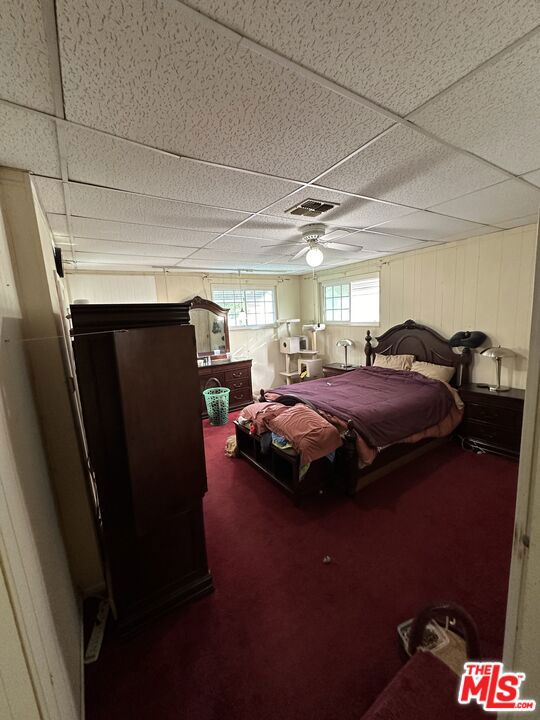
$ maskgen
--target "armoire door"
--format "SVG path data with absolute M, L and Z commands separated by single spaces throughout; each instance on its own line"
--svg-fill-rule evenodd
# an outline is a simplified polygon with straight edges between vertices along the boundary
M 172 593 L 179 580 L 185 583 L 191 575 L 195 579 L 207 571 L 201 500 L 206 490 L 206 478 L 194 329 L 189 325 L 174 325 L 114 332 L 114 341 L 120 398 L 122 408 L 125 442 L 129 466 L 134 543 L 131 549 L 131 569 L 129 581 L 134 595 L 148 599 L 148 593 L 160 594 L 169 586 Z

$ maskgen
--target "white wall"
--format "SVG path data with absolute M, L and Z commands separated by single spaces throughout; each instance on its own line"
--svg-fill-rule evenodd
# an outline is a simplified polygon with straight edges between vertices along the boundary
M 530 225 L 515 229 L 432 247 L 348 266 L 339 270 L 318 273 L 319 281 L 379 270 L 381 285 L 381 313 L 379 326 L 369 326 L 372 336 L 379 335 L 392 326 L 410 318 L 436 330 L 447 338 L 459 330 L 481 330 L 488 335 L 490 344 L 510 347 L 517 357 L 503 365 L 503 383 L 516 387 L 525 388 L 527 366 L 536 242 L 536 226 Z M 364 339 L 367 327 L 333 324 L 319 335 L 321 349 L 328 361 L 343 361 L 343 350 L 334 346 L 338 338 L 349 337 L 356 342 L 350 354 L 350 362 L 357 364 L 364 363 Z M 473 376 L 474 382 L 493 382 L 496 374 L 493 361 L 475 354 Z M 313 320 L 313 283 L 310 275 L 301 280 L 301 306 L 304 322 Z
M 212 286 L 225 285 L 229 287 L 238 287 L 238 275 L 185 273 L 172 272 L 151 274 L 69 273 L 66 276 L 71 299 L 82 296 L 97 302 L 180 302 L 198 296 L 210 299 Z M 234 358 L 248 357 L 253 359 L 252 379 L 255 391 L 281 384 L 282 380 L 278 372 L 284 368 L 284 359 L 278 347 L 278 330 L 271 328 L 230 330 L 231 351 Z M 279 317 L 300 317 L 300 279 L 294 276 L 250 275 L 241 277 L 241 287 L 274 287 L 276 292 L 277 313 Z
M 72 720 L 81 716 L 80 617 L 58 521 L 28 366 L 28 356 L 22 330 L 24 319 L 19 301 L 0 197 L 0 524 L 0 717 L 16 720 Z

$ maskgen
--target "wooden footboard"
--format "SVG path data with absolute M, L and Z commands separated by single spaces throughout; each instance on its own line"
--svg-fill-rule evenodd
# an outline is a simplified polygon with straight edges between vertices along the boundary
M 360 459 L 357 452 L 357 433 L 352 420 L 347 421 L 347 429 L 342 436 L 344 444 L 336 450 L 336 454 L 333 464 L 324 458 L 311 464 L 314 468 L 311 476 L 301 489 L 301 496 L 323 487 L 324 482 L 330 481 L 346 494 L 352 496 L 371 483 L 398 468 L 412 461 L 426 452 L 447 442 L 450 438 L 427 438 L 415 443 L 398 443 L 382 450 L 371 465 L 360 469 Z M 273 477 L 267 466 L 262 466 L 255 457 L 255 451 L 247 453 L 240 450 L 241 454 L 271 477 L 275 482 L 283 487 L 280 478 Z M 286 490 L 293 496 L 298 493 L 301 485 L 292 483 L 297 489 L 291 493 L 291 477 L 287 474 Z M 265 391 L 261 388 L 258 402 L 266 402 Z M 248 432 L 245 428 L 241 428 L 244 433 Z M 324 478 L 320 473 L 323 467 Z
M 312 462 L 306 472 L 302 473 L 299 455 L 294 451 L 279 448 L 270 443 L 266 447 L 263 441 L 263 437 L 251 434 L 248 428 L 235 421 L 237 448 L 238 454 L 257 468 L 282 490 L 290 496 L 295 504 L 299 505 L 302 499 L 307 496 L 321 491 L 332 481 L 332 463 L 325 457 Z

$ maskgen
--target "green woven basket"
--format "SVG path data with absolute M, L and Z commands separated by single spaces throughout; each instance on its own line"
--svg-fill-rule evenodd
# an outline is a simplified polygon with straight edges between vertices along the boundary
M 215 387 L 217 388 L 209 388 L 203 391 L 208 414 L 211 425 L 225 425 L 228 421 L 230 388 Z

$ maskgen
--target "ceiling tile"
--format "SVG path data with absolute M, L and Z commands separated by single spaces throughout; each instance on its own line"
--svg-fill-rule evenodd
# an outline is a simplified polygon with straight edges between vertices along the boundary
M 540 170 L 536 170 L 534 171 L 526 174 L 522 176 L 524 179 L 533 184 L 539 187 L 540 187 Z
M 308 187 L 292 196 L 275 204 L 264 213 L 266 215 L 292 217 L 286 213 L 293 206 L 308 199 L 322 200 L 337 203 L 338 207 L 325 213 L 318 218 L 304 218 L 304 223 L 315 222 L 321 222 L 333 225 L 357 228 L 367 227 L 414 211 L 416 209 L 403 206 L 363 199 L 315 186 Z
M 450 215 L 468 220 L 494 225 L 508 218 L 515 218 L 536 213 L 540 207 L 540 191 L 518 180 L 509 180 L 478 191 L 432 207 L 433 211 L 446 215 Z
M 48 59 L 48 51 L 43 23 L 41 4 L 38 0 L 2 0 L 0 15 L 0 96 L 4 99 L 48 113 L 54 113 L 54 103 L 51 90 Z
M 217 26 L 212 26 L 180 3 L 163 0 L 125 0 L 121 3 L 107 3 L 100 0 L 85 0 L 83 5 L 61 0 L 57 4 L 66 114 L 69 120 L 180 154 L 299 180 L 309 180 L 392 124 L 386 117 L 307 79 L 289 68 L 251 51 Z
M 535 0 L 514 0 L 510 2 L 487 0 L 454 0 L 450 2 L 426 2 L 422 0 L 409 0 L 405 3 L 393 2 L 366 2 L 362 0 L 334 0 L 329 11 L 328 0 L 280 0 L 279 6 L 264 0 L 187 0 L 189 4 L 230 27 L 341 84 L 403 115 L 467 73 L 540 23 L 540 6 Z
M 249 254 L 236 251 L 231 251 L 224 248 L 218 242 L 211 248 L 207 248 L 196 251 L 190 259 L 197 260 L 202 262 L 211 261 L 222 262 L 229 265 L 244 264 L 264 263 L 271 260 L 286 262 L 286 258 L 279 253 L 266 251 L 262 252 L 250 252 Z
M 214 233 L 220 233 L 232 228 L 249 214 L 189 203 L 149 197 L 81 184 L 69 183 L 72 214 L 82 216 L 160 226 L 177 227 Z
M 158 267 L 169 267 L 173 266 L 178 262 L 178 258 L 169 258 L 157 256 L 142 255 L 112 254 L 86 252 L 75 249 L 75 259 L 77 263 L 104 265 L 124 266 L 135 265 L 143 265 L 149 267 L 155 266 Z
M 69 233 L 66 215 L 47 213 L 47 217 L 50 229 L 55 236 L 68 236 Z
M 212 260 L 189 258 L 191 259 L 183 260 L 178 262 L 178 267 L 199 268 L 202 270 L 213 269 L 218 269 L 234 271 L 239 270 L 252 270 L 255 263 L 244 260 L 241 260 L 229 257 L 227 260 Z
M 194 248 L 171 246 L 173 245 L 162 245 L 155 243 L 148 243 L 126 242 L 106 240 L 98 240 L 90 238 L 77 237 L 75 234 L 73 246 L 76 252 L 88 252 L 108 254 L 129 255 L 136 255 L 173 258 L 173 257 L 178 259 L 186 257 L 194 252 Z
M 156 243 L 165 245 L 190 247 L 194 248 L 204 246 L 216 237 L 218 233 L 212 233 L 176 228 L 154 226 L 78 217 L 72 217 L 72 223 L 73 233 L 80 237 L 107 240 L 114 240 L 127 242 Z
M 505 229 L 510 229 L 515 227 L 519 227 L 531 224 L 538 224 L 538 213 L 530 215 L 499 221 L 498 226 Z
M 525 43 L 504 55 L 497 61 L 479 70 L 411 116 L 414 122 L 447 140 L 517 174 L 525 173 L 540 167 L 540 94 L 538 90 L 538 79 L 540 72 L 540 34 L 537 33 Z
M 352 158 L 321 178 L 321 183 L 330 187 L 416 207 L 422 209 L 473 190 L 504 180 L 507 175 L 429 138 L 408 127 L 396 126 Z
M 287 218 L 275 217 L 264 215 L 258 215 L 231 231 L 230 235 L 241 237 L 247 237 L 264 240 L 269 244 L 277 244 L 281 242 L 288 241 L 292 242 L 301 240 L 301 228 L 310 222 L 309 219 L 295 220 Z
M 180 158 L 137 145 L 133 143 L 75 126 L 69 126 L 64 130 L 67 138 L 69 176 L 71 180 L 190 202 L 248 211 L 257 211 L 301 186 L 297 183 L 204 164 L 185 158 Z
M 423 247 L 426 243 L 407 237 L 402 237 L 380 233 L 370 232 L 361 232 L 348 236 L 343 242 L 347 244 L 356 244 L 361 246 L 367 251 L 378 252 L 382 253 L 402 251 L 419 247 Z
M 61 181 L 48 178 L 33 176 L 32 181 L 36 189 L 43 210 L 48 213 L 65 214 L 65 206 L 63 189 Z
M 252 238 L 242 237 L 238 237 L 230 235 L 225 235 L 214 242 L 202 252 L 206 253 L 208 258 L 212 260 L 212 253 L 219 252 L 241 253 L 245 256 L 259 256 L 279 254 L 283 252 L 278 244 L 273 244 L 269 247 L 264 247 L 265 241 Z
M 0 104 L 0 165 L 11 167 L 53 177 L 61 177 L 58 153 L 56 130 L 54 121 L 22 109 Z
M 386 233 L 422 240 L 435 241 L 446 241 L 462 239 L 497 231 L 497 228 L 487 226 L 430 212 L 420 211 L 377 226 L 371 229 L 377 232 Z

